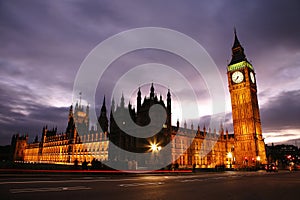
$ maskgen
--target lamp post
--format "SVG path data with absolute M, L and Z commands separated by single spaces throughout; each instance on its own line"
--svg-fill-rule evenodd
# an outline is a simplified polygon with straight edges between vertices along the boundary
M 161 150 L 161 146 L 156 145 L 158 144 L 153 143 L 154 144 L 151 144 L 150 148 L 151 150 L 154 154 L 155 161 L 154 159 L 155 164 L 157 164 L 157 153 Z
M 232 152 L 228 152 L 227 157 L 229 162 L 230 168 L 231 170 L 232 166 L 232 159 L 233 157 Z
M 257 163 L 256 161 L 257 165 L 257 168 L 261 169 L 260 168 L 260 160 L 261 160 L 260 156 L 257 156 L 256 159 Z

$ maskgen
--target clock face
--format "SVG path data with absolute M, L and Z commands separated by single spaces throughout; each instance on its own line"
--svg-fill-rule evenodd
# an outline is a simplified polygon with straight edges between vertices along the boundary
M 255 79 L 254 74 L 253 72 L 250 72 L 250 78 L 252 83 L 255 83 Z
M 244 77 L 243 73 L 239 71 L 237 71 L 233 73 L 232 76 L 232 81 L 235 83 L 241 83 L 243 81 Z

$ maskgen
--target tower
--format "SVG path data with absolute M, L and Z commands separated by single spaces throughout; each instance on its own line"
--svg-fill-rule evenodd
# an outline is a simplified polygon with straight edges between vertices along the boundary
M 87 105 L 85 110 L 84 107 L 79 102 L 79 106 L 76 102 L 74 113 L 73 115 L 74 121 L 76 128 L 78 134 L 80 135 L 87 134 L 89 130 L 89 106 Z
M 155 95 L 154 91 L 154 87 L 152 82 L 150 90 L 150 99 L 154 99 L 154 95 Z
M 122 92 L 122 94 L 120 106 L 122 108 L 126 107 L 125 106 L 124 96 Z
M 11 159 L 14 161 L 24 161 L 24 159 L 26 147 L 28 143 L 28 135 L 19 136 L 21 135 L 17 134 L 14 134 L 11 141 L 11 151 L 12 149 L 11 155 Z
M 235 140 L 234 151 L 235 163 L 237 167 L 254 166 L 266 162 L 266 158 L 265 145 L 262 136 L 262 132 L 257 95 L 257 88 L 254 68 L 251 63 L 247 60 L 244 50 L 239 41 L 235 29 L 234 34 L 234 43 L 232 49 L 232 59 L 228 66 L 227 71 L 229 90 L 231 98 L 234 133 Z
M 74 118 L 73 111 L 73 107 L 71 104 L 69 111 L 68 120 L 68 124 L 66 130 L 67 136 L 68 134 L 69 139 L 74 139 L 72 138 L 76 137 L 76 131 Z M 47 130 L 47 127 L 45 127 L 43 128 L 42 141 L 45 142 Z M 76 109 L 78 108 L 78 104 L 76 104 Z
M 141 99 L 142 101 L 141 97 L 141 94 L 140 87 L 137 94 L 137 112 L 139 112 L 141 108 Z
M 171 129 L 171 94 L 169 89 L 168 88 L 167 99 L 167 124 L 168 130 L 170 133 Z
M 98 128 L 102 128 L 100 129 L 102 130 L 98 129 L 99 130 L 102 132 L 107 132 L 108 130 L 108 123 L 107 112 L 105 100 L 105 96 L 104 96 L 102 105 L 99 118 L 98 117 L 98 122 L 100 127 Z

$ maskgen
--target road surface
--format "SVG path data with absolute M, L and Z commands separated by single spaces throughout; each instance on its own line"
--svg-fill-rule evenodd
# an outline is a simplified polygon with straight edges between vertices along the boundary
M 36 199 L 43 200 L 80 200 L 97 199 L 101 200 L 112 199 L 148 200 L 169 199 L 185 199 L 189 200 L 198 199 L 226 199 L 230 200 L 239 199 L 270 199 L 274 200 L 279 199 L 299 199 L 300 195 L 300 172 L 291 172 L 286 171 L 277 173 L 255 172 L 235 172 L 213 173 L 201 173 L 181 175 L 171 174 L 159 174 L 155 175 L 151 174 L 135 175 L 115 175 L 111 176 L 84 174 L 79 175 L 61 174 L 0 174 L 0 200 L 13 199 L 28 199 L 32 200 Z

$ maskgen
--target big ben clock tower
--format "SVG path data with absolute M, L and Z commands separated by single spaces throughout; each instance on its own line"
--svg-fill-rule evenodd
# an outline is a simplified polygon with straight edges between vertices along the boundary
M 231 95 L 232 113 L 235 140 L 234 151 L 235 167 L 244 167 L 253 166 L 266 163 L 266 158 L 265 145 L 262 136 L 262 132 L 257 95 L 257 86 L 254 69 L 250 62 L 246 58 L 244 50 L 239 41 L 235 29 L 234 34 L 235 34 L 234 43 L 232 49 L 232 58 L 228 66 L 227 71 L 230 95 Z

